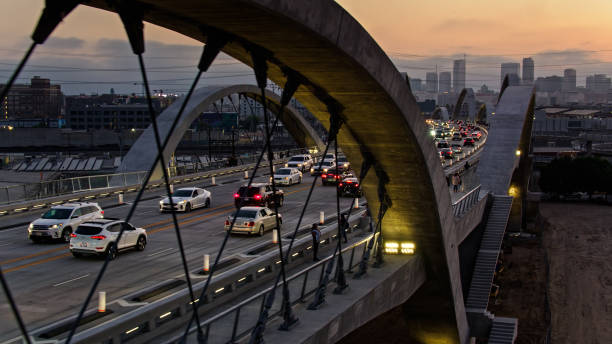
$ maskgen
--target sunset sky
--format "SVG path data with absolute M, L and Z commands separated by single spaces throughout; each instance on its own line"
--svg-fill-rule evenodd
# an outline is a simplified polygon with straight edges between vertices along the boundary
M 392 58 L 400 71 L 406 71 L 411 77 L 424 78 L 426 72 L 452 70 L 452 59 L 467 56 L 467 86 L 478 87 L 485 83 L 494 89 L 499 86 L 499 63 L 504 62 L 520 62 L 523 57 L 533 56 L 536 67 L 536 76 L 561 75 L 564 68 L 576 68 L 579 85 L 584 84 L 585 75 L 596 73 L 612 74 L 612 1 L 605 0 L 529 0 L 495 1 L 473 0 L 451 1 L 438 0 L 420 1 L 396 0 L 338 0 L 340 4 L 357 19 Z M 135 70 L 103 71 L 98 69 L 112 68 L 125 69 L 136 68 L 136 61 L 130 53 L 122 26 L 117 15 L 80 5 L 54 33 L 51 40 L 37 51 L 21 77 L 28 79 L 34 75 L 50 78 L 61 84 L 66 93 L 91 92 L 107 92 L 113 85 L 118 92 L 139 92 L 138 75 Z M 160 83 L 152 88 L 164 88 L 181 92 L 189 82 L 181 79 L 189 79 L 200 52 L 201 44 L 173 32 L 147 24 L 146 29 L 148 65 L 160 68 L 151 77 Z M 3 43 L 0 49 L 0 82 L 6 80 L 15 64 L 27 47 L 30 34 L 44 5 L 44 0 L 1 0 L 0 38 Z M 226 83 L 253 82 L 250 69 L 226 57 L 219 60 L 211 75 L 216 77 L 206 82 Z

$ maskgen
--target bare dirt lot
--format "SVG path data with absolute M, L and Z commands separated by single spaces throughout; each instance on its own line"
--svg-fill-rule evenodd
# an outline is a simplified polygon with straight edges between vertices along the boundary
M 497 279 L 497 283 L 501 285 L 501 291 L 496 304 L 491 310 L 496 316 L 508 316 L 520 318 L 517 343 L 543 343 L 546 335 L 547 327 L 545 292 L 546 288 L 546 254 L 549 262 L 549 283 L 548 290 L 551 315 L 551 343 L 612 343 L 612 207 L 587 203 L 541 203 L 540 208 L 541 217 L 537 224 L 537 230 L 542 232 L 542 239 L 513 244 L 512 253 L 504 255 L 504 264 L 506 268 Z M 490 306 L 496 301 L 491 300 Z

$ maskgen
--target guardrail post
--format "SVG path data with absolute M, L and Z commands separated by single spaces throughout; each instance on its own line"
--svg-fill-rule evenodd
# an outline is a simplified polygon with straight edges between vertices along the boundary
M 174 188 L 173 184 L 170 184 L 169 187 L 171 195 L 172 194 L 174 193 Z
M 210 268 L 210 255 L 208 254 L 204 254 L 203 259 L 203 271 L 205 272 L 209 272 Z
M 118 204 L 122 204 L 124 203 L 124 199 L 123 195 L 124 197 L 123 193 L 119 193 L 118 196 Z
M 107 184 L 107 188 L 110 187 L 110 182 L 109 175 L 107 175 L 106 178 Z
M 247 170 L 245 171 L 244 172 L 244 179 L 249 179 L 248 170 Z
M 353 208 L 356 209 L 360 208 L 359 207 L 359 199 L 357 198 L 354 199 L 354 204 Z
M 275 229 L 273 230 L 272 243 L 277 244 L 278 244 L 279 240 L 278 229 Z
M 324 211 L 320 211 L 319 224 L 322 224 L 320 225 L 324 224 L 325 220 L 324 215 Z
M 212 176 L 211 181 L 211 185 L 213 186 L 217 185 L 216 183 L 215 176 Z

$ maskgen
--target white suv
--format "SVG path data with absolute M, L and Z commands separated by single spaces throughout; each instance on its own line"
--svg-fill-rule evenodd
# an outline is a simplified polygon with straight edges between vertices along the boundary
M 34 221 L 28 226 L 28 238 L 34 242 L 37 242 L 43 239 L 61 239 L 67 243 L 70 241 L 70 235 L 82 222 L 103 218 L 104 212 L 97 203 L 68 203 L 61 205 L 55 206 L 43 214 L 41 218 Z
M 296 168 L 303 172 L 309 170 L 313 165 L 314 161 L 311 156 L 310 154 L 303 154 L 299 155 L 296 155 L 291 157 L 285 166 L 285 167 Z
M 97 219 L 99 220 L 85 222 L 77 227 L 75 233 L 71 234 L 70 246 L 70 250 L 74 257 L 79 257 L 86 254 L 105 255 L 111 260 L 116 258 L 117 251 L 134 248 L 138 251 L 143 251 L 147 243 L 147 235 L 145 229 L 141 228 L 136 228 L 124 221 L 111 219 Z M 123 227 L 124 230 L 118 245 L 114 245 Z

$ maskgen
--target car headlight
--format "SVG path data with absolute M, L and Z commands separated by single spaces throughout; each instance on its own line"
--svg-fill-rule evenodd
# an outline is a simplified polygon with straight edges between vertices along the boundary
M 300 167 L 303 165 L 301 164 L 296 165 L 299 167 Z
M 161 207 L 164 203 L 163 200 L 162 200 L 159 202 L 159 203 Z
M 322 170 L 325 172 L 327 172 L 329 170 L 326 168 Z
M 285 167 L 288 167 L 288 163 L 287 164 L 286 162 Z
M 34 225 L 33 224 L 32 222 L 30 225 L 29 223 L 28 230 L 31 231 L 32 230 Z
M 186 200 L 182 200 L 177 203 L 178 204 L 185 204 L 186 202 Z
M 346 168 L 348 167 L 348 164 L 346 163 L 342 165 Z
M 54 224 L 54 225 L 49 226 L 49 229 L 56 229 L 62 225 L 57 226 L 59 225 L 58 224 Z
M 312 168 L 311 167 L 310 172 L 314 172 L 314 168 Z
M 288 180 L 289 178 L 288 177 L 284 177 L 284 180 Z

